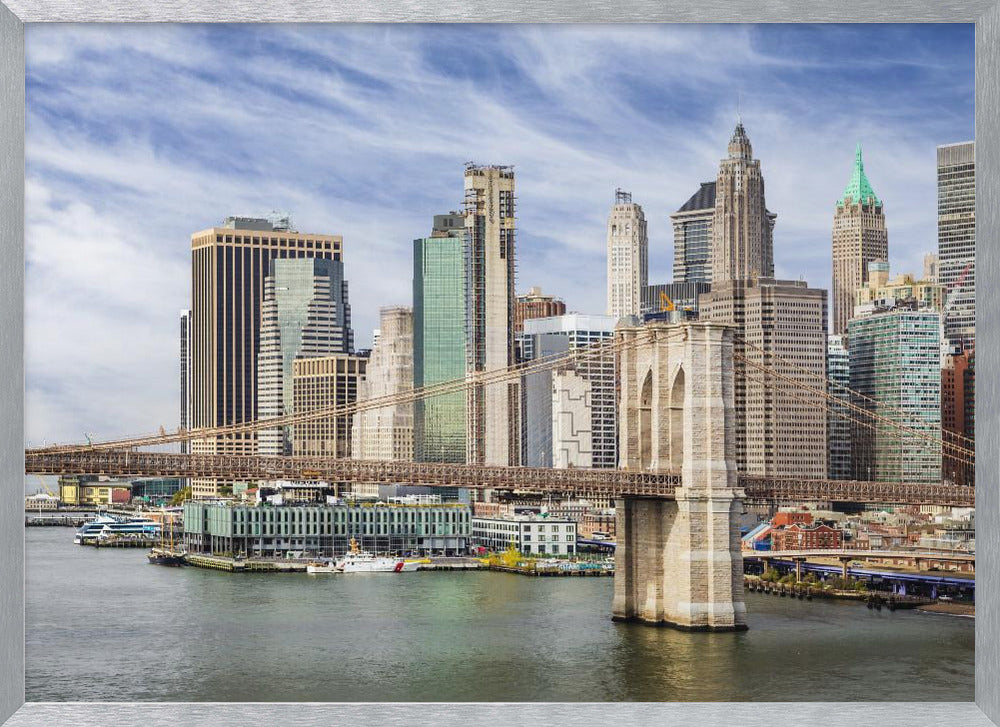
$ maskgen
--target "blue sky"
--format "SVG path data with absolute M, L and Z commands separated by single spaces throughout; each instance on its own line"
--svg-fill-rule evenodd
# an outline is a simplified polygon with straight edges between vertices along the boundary
M 974 138 L 973 25 L 839 26 L 321 26 L 31 25 L 27 27 L 26 434 L 29 444 L 147 432 L 178 426 L 178 313 L 190 301 L 190 234 L 232 215 L 288 211 L 301 231 L 343 235 L 358 346 L 368 345 L 381 305 L 411 303 L 412 240 L 429 232 L 432 215 L 459 208 L 464 161 L 516 165 L 518 202 L 518 291 L 537 285 L 565 299 L 571 311 L 603 312 L 605 304 L 605 224 L 616 186 L 631 191 L 649 219 L 650 282 L 670 281 L 673 239 L 668 215 L 715 174 L 741 106 L 743 120 L 763 169 L 768 207 L 778 215 L 775 237 L 776 273 L 829 288 L 832 207 L 849 178 L 857 141 L 863 144 L 867 174 L 885 205 L 893 269 L 920 273 L 923 253 L 936 249 L 935 145 Z

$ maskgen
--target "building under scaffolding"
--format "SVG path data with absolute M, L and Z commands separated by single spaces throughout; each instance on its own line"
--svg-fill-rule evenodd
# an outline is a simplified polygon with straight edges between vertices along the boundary
M 469 163 L 465 170 L 466 284 L 467 376 L 506 368 L 514 364 L 515 260 L 515 183 L 513 166 L 481 166 Z M 517 382 L 500 382 L 492 384 L 471 386 L 467 396 L 467 457 L 470 464 L 517 465 L 519 460 L 518 387 Z

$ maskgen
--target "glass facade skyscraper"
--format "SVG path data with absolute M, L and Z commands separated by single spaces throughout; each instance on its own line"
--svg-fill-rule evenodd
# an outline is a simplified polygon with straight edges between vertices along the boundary
M 350 352 L 353 343 L 348 296 L 342 261 L 316 258 L 279 259 L 270 260 L 270 271 L 265 280 L 264 297 L 261 308 L 260 348 L 257 361 L 258 403 L 260 418 L 271 418 L 293 413 L 293 361 L 298 358 L 314 358 Z M 291 432 L 286 428 L 261 430 L 259 434 L 259 454 L 272 456 L 291 455 Z
M 437 216 L 435 220 L 435 229 L 430 237 L 414 240 L 413 293 L 413 365 L 414 387 L 418 389 L 440 383 L 464 378 L 466 373 L 466 284 L 464 219 L 460 217 Z M 414 403 L 414 460 L 419 461 L 466 463 L 466 391 L 459 391 L 419 400 Z
M 974 141 L 940 146 L 937 149 L 938 192 L 938 280 L 946 289 L 945 337 L 951 342 L 967 350 L 974 348 L 975 334 L 975 150 Z
M 940 312 L 917 309 L 907 305 L 877 311 L 870 315 L 848 321 L 848 342 L 850 362 L 850 384 L 852 391 L 852 403 L 929 436 L 925 438 L 891 425 L 859 417 L 872 423 L 874 428 L 853 425 L 852 452 L 854 479 L 896 482 L 933 483 L 941 481 L 941 445 L 931 440 L 940 439 L 941 415 L 941 323 Z
M 827 428 L 828 440 L 828 478 L 833 479 L 850 479 L 852 475 L 851 460 L 851 422 L 847 417 L 851 415 L 848 405 L 850 398 L 850 376 L 849 357 L 844 335 L 830 335 L 828 339 L 827 352 L 827 380 L 832 383 L 828 386 L 829 393 L 844 403 L 835 403 L 830 405 Z
M 710 283 L 712 274 L 712 229 L 716 200 L 716 181 L 701 183 L 700 188 L 670 218 L 673 226 L 674 238 L 674 248 L 673 279 L 675 284 L 686 283 Z

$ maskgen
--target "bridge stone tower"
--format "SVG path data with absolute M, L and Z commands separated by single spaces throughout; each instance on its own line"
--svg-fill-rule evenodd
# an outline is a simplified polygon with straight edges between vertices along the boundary
M 630 497 L 616 502 L 617 525 L 614 619 L 675 626 L 687 630 L 729 631 L 746 629 L 742 560 L 738 523 L 742 507 L 742 491 L 736 489 L 733 329 L 718 323 L 694 322 L 677 324 L 654 323 L 643 327 L 617 329 L 616 336 L 627 345 L 620 355 L 619 431 L 621 466 L 633 470 L 657 472 L 680 471 L 682 485 L 675 490 L 675 500 Z

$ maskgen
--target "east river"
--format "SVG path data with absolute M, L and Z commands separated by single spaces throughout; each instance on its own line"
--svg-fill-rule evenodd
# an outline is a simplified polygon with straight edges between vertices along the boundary
M 26 697 L 28 701 L 733 701 L 973 700 L 974 620 L 910 611 L 872 611 L 854 603 L 796 600 L 748 593 L 749 631 L 738 634 L 693 634 L 610 621 L 612 578 L 537 578 L 489 572 L 439 572 L 353 575 L 241 574 L 148 565 L 143 550 L 98 549 L 73 545 L 70 527 L 26 528 Z

